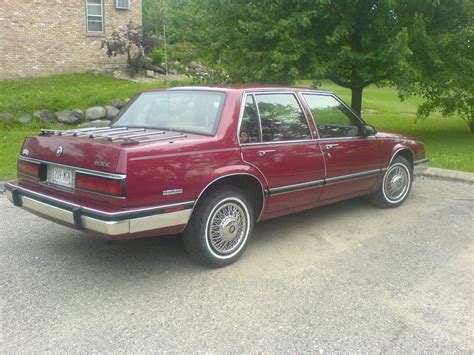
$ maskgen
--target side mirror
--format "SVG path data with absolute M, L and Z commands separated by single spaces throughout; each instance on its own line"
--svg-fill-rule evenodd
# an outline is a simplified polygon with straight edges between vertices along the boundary
M 376 132 L 376 130 L 374 126 L 364 124 L 364 125 L 361 126 L 361 135 L 365 137 L 374 136 L 375 136 Z

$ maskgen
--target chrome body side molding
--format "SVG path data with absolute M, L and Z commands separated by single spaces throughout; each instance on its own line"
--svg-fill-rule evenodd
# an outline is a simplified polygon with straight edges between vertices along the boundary
M 324 180 L 314 180 L 316 181 L 312 181 L 296 184 L 273 188 L 269 189 L 270 195 L 272 196 L 286 193 L 299 191 L 318 187 L 322 187 L 324 184 Z
M 356 173 L 344 175 L 339 176 L 325 179 L 325 185 L 333 184 L 342 182 L 346 182 L 352 180 L 368 177 L 380 174 L 382 170 L 380 169 L 374 169 L 372 170 Z
M 339 176 L 323 179 L 305 182 L 297 184 L 283 186 L 269 189 L 270 196 L 299 191 L 314 188 L 318 188 L 327 185 L 335 184 L 368 177 L 377 175 L 381 174 L 385 170 L 381 169 L 375 169 L 367 171 Z

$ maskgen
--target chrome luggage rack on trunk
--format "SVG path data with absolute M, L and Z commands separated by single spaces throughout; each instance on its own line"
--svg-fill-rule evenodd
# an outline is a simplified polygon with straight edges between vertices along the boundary
M 117 142 L 121 141 L 122 145 L 146 143 L 162 141 L 168 141 L 172 142 L 176 139 L 186 138 L 186 135 L 182 133 L 171 135 L 167 135 L 165 131 L 156 130 L 144 128 L 122 127 L 107 127 L 97 128 L 92 128 L 65 130 L 61 130 L 41 129 L 40 135 L 43 136 L 47 135 L 62 136 L 87 137 L 93 139 L 98 139 L 96 140 L 105 139 L 111 142 Z

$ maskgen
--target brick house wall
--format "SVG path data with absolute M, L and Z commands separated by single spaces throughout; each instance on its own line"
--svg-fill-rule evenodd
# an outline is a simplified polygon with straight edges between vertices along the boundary
M 45 76 L 55 74 L 96 70 L 103 70 L 107 65 L 126 63 L 126 57 L 107 58 L 105 49 L 100 49 L 101 41 L 109 36 L 116 29 L 124 26 L 130 21 L 136 24 L 142 25 L 142 0 L 130 0 L 130 8 L 126 10 L 115 9 L 115 0 L 103 0 L 104 24 L 104 34 L 92 34 L 87 32 L 86 7 L 86 0 L 0 0 L 0 79 L 15 79 L 24 77 Z

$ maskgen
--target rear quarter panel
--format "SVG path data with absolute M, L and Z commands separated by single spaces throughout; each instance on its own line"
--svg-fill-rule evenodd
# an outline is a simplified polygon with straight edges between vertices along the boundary
M 196 200 L 202 192 L 211 182 L 224 176 L 241 173 L 253 175 L 264 185 L 264 179 L 257 170 L 242 161 L 241 153 L 236 134 L 242 94 L 238 91 L 228 91 L 218 130 L 214 137 L 206 137 L 194 135 L 190 135 L 187 139 L 170 143 L 163 143 L 127 149 L 127 204 L 131 207 L 138 207 L 192 201 Z M 162 191 L 182 189 L 182 193 L 165 196 Z
M 202 190 L 215 176 L 217 172 L 229 167 L 241 165 L 240 152 L 239 148 L 221 148 L 196 146 L 194 151 L 178 153 L 162 153 L 146 157 L 140 156 L 130 157 L 128 162 L 127 185 L 127 198 L 129 206 L 142 206 L 174 203 L 195 200 Z M 162 191 L 182 189 L 183 193 L 165 196 Z

